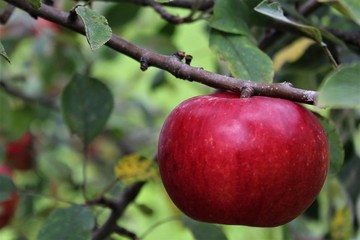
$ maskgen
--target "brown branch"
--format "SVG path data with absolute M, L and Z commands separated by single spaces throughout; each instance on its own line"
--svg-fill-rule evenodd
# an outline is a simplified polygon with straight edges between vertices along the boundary
M 27 95 L 22 92 L 21 92 L 14 88 L 9 85 L 2 80 L 0 80 L 0 89 L 4 89 L 2 90 L 10 95 L 14 96 L 23 100 L 26 102 L 34 103 L 39 104 L 52 109 L 57 110 L 60 108 L 50 99 L 48 98 L 35 97 Z
M 195 0 L 198 2 L 197 3 L 193 0 L 172 0 L 174 1 L 164 2 L 166 3 L 161 3 L 161 5 L 165 6 L 183 8 L 188 9 L 192 9 L 194 5 L 194 3 L 198 5 L 199 3 L 198 10 L 203 11 L 207 11 L 213 7 L 214 5 L 214 1 L 212 0 Z M 94 1 L 113 2 L 123 2 L 135 4 L 139 5 L 148 6 L 147 0 L 96 0 Z
M 9 4 L 7 4 L 5 8 L 0 14 L 0 24 L 6 24 L 13 13 L 15 8 L 13 5 Z
M 328 31 L 337 37 L 341 39 L 347 44 L 353 47 L 359 52 L 360 52 L 360 31 L 346 31 L 338 29 L 327 28 L 327 32 Z
M 117 232 L 119 230 L 119 226 L 117 225 L 117 221 L 123 214 L 128 205 L 133 202 L 139 193 L 145 182 L 139 182 L 134 184 L 127 187 L 123 192 L 121 197 L 117 200 L 105 200 L 103 199 L 98 203 L 109 206 L 112 210 L 109 217 L 105 223 L 100 228 L 96 229 L 93 233 L 92 240 L 100 240 L 107 239 L 113 232 Z M 126 232 L 121 232 L 124 234 Z
M 314 104 L 317 96 L 317 92 L 294 88 L 288 84 L 278 83 L 264 83 L 238 79 L 210 72 L 198 67 L 193 67 L 183 62 L 175 55 L 168 56 L 156 53 L 139 47 L 113 34 L 111 38 L 106 44 L 109 47 L 132 58 L 137 61 L 142 62 L 142 66 L 153 66 L 164 70 L 172 74 L 176 77 L 186 80 L 198 82 L 217 89 L 226 90 L 241 94 L 242 90 L 251 88 L 254 95 L 258 95 L 288 99 L 293 101 L 310 104 Z M 79 18 L 69 20 L 69 13 L 57 9 L 43 4 L 39 10 L 32 8 L 25 0 L 4 0 L 12 4 L 17 7 L 22 9 L 30 14 L 41 17 L 48 20 L 66 27 L 84 35 L 85 31 L 84 25 Z
M 152 7 L 162 18 L 170 23 L 177 24 L 184 23 L 188 23 L 193 21 L 194 20 L 191 15 L 182 18 L 174 15 L 166 11 L 161 4 L 153 0 L 144 0 L 145 4 Z

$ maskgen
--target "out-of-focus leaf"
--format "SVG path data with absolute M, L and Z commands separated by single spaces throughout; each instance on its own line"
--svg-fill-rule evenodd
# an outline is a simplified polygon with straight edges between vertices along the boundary
M 68 182 L 72 181 L 72 172 L 70 167 L 63 162 L 57 159 L 58 158 L 51 157 L 54 155 L 51 155 L 57 152 L 53 151 L 51 152 L 46 152 L 41 154 L 37 161 L 38 165 L 38 169 L 41 170 L 48 179 L 54 180 L 58 180 L 64 183 L 64 182 Z
M 353 139 L 355 150 L 356 153 L 359 158 L 360 156 L 360 124 L 357 128 L 357 129 L 353 134 Z
M 318 116 L 318 120 L 319 119 L 321 124 L 325 131 L 328 140 L 330 152 L 330 166 L 329 173 L 334 175 L 335 174 L 340 170 L 343 164 L 344 160 L 344 151 L 342 143 L 340 139 L 340 136 L 335 127 L 334 123 L 329 119 L 324 118 L 320 116 Z
M 339 11 L 344 15 L 352 20 L 359 25 L 360 25 L 360 1 L 356 0 L 317 0 L 320 2 L 328 4 L 333 7 L 337 9 Z
M 96 50 L 97 49 L 103 45 L 110 39 L 112 35 L 112 31 L 108 24 L 108 23 L 105 17 L 101 15 L 89 8 L 84 6 L 78 6 L 75 10 L 76 12 L 81 18 L 85 26 L 85 29 L 86 37 L 90 46 L 92 50 Z
M 154 210 L 145 204 L 140 204 L 136 203 L 135 205 L 140 212 L 147 216 L 152 216 L 154 214 Z
M 3 46 L 1 42 L 0 43 L 0 54 L 4 59 L 10 63 L 11 63 L 11 62 Z
M 0 176 L 0 202 L 9 198 L 10 198 L 12 192 L 16 191 L 16 187 L 11 178 L 7 176 L 1 175 Z
M 247 7 L 244 1 L 236 0 L 229 0 L 225 1 L 216 1 L 214 8 L 214 13 L 209 23 L 212 28 L 225 32 L 244 35 L 251 36 L 251 32 L 248 27 L 246 21 L 245 23 L 243 14 L 241 14 L 242 10 L 247 9 Z
M 290 63 L 295 62 L 301 58 L 304 54 L 308 48 L 314 42 L 306 38 L 299 38 L 301 39 L 295 41 L 290 45 L 281 49 L 274 57 L 274 67 L 276 71 L 280 70 L 281 66 L 289 61 Z
M 146 36 L 139 34 L 135 40 L 133 41 L 137 44 L 145 48 L 150 49 L 157 52 L 168 55 L 175 53 L 177 50 L 177 48 L 168 36 L 160 34 L 153 35 L 149 36 Z
M 330 200 L 331 208 L 333 209 L 333 213 L 330 220 L 330 233 L 331 239 L 351 239 L 352 233 L 352 220 L 354 216 L 354 212 L 351 210 L 348 196 L 344 187 L 341 183 L 337 178 L 333 178 L 328 181 L 328 199 Z
M 76 133 L 83 141 L 87 145 L 98 135 L 105 125 L 113 108 L 113 97 L 110 91 L 106 85 L 98 80 L 84 75 L 76 75 L 65 88 L 61 98 L 62 112 L 66 123 L 72 132 Z
M 262 82 L 272 82 L 274 70 L 273 69 L 273 65 L 271 59 L 254 44 L 245 36 L 229 34 L 215 30 L 212 30 L 210 36 L 210 46 L 213 51 L 218 57 L 220 59 L 224 61 L 233 76 L 241 79 Z
M 199 222 L 191 219 L 187 217 L 186 216 L 183 220 L 183 221 L 186 227 L 191 231 L 193 235 L 196 240 L 227 240 L 228 238 L 220 227 L 216 225 Z
M 117 3 L 109 6 L 105 12 L 104 15 L 108 21 L 110 26 L 113 28 L 124 26 L 130 21 L 136 17 L 141 7 L 139 5 L 135 4 L 120 2 Z
M 39 9 L 41 5 L 41 0 L 27 0 L 30 4 L 30 5 L 36 9 Z
M 65 240 L 87 240 L 91 239 L 92 230 L 95 224 L 95 220 L 93 215 L 90 210 L 86 207 L 80 206 L 71 206 L 67 208 L 59 208 L 52 211 L 44 225 L 42 227 L 40 231 L 37 239 L 42 240 L 67 239 Z
M 119 160 L 115 166 L 114 170 L 116 175 L 119 180 L 125 184 L 131 184 L 140 181 L 153 180 L 158 178 L 158 172 L 153 160 L 142 156 L 138 154 L 132 154 L 126 156 Z
M 351 239 L 352 233 L 351 213 L 349 208 L 345 208 L 341 209 L 337 209 L 334 214 L 334 215 L 331 220 L 330 225 L 330 233 L 331 239 Z
M 166 76 L 164 71 L 158 71 L 154 76 L 152 79 L 150 87 L 151 90 L 155 90 L 162 86 L 166 84 L 167 80 L 166 82 Z
M 274 19 L 290 25 L 296 28 L 304 33 L 315 41 L 320 44 L 322 43 L 322 36 L 320 30 L 314 27 L 301 24 L 291 20 L 285 16 L 280 4 L 278 2 L 274 2 L 269 0 L 263 0 L 259 5 L 255 7 L 255 10 Z
M 337 107 L 350 108 L 355 108 L 360 106 L 360 82 L 358 79 L 360 75 L 360 61 L 359 63 L 344 66 L 330 74 L 324 81 L 323 85 L 321 86 L 319 94 L 318 103 L 321 106 Z

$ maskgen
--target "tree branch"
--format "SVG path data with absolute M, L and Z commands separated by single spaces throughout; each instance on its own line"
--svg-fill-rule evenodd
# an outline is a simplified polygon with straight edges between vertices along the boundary
M 191 0 L 172 0 L 174 1 L 164 2 L 166 3 L 161 3 L 161 5 L 165 6 L 183 8 L 188 9 L 192 9 L 194 5 L 194 4 L 198 4 L 198 10 L 202 11 L 206 11 L 212 8 L 214 4 L 214 0 L 195 0 L 197 1 Z M 139 5 L 148 6 L 147 0 L 96 0 L 94 1 L 113 2 L 123 2 L 135 4 Z
M 58 110 L 59 108 L 51 99 L 45 98 L 41 98 L 37 97 L 29 96 L 21 92 L 5 83 L 5 81 L 1 80 L 0 81 L 0 89 L 3 89 L 3 91 L 11 95 L 19 98 L 27 102 L 36 103 L 55 110 Z
M 171 14 L 165 10 L 161 4 L 153 0 L 144 0 L 145 3 L 153 8 L 162 18 L 170 23 L 176 24 L 193 22 L 194 18 L 193 20 L 192 15 L 190 15 L 186 17 L 179 17 L 172 14 Z
M 105 223 L 99 228 L 94 231 L 93 235 L 92 240 L 101 240 L 106 239 L 114 232 L 118 232 L 119 228 L 117 224 L 117 220 L 122 216 L 125 210 L 130 203 L 133 202 L 139 193 L 145 182 L 139 182 L 134 184 L 127 187 L 122 194 L 121 198 L 115 201 L 107 200 L 102 199 L 100 203 L 105 205 L 109 205 L 112 210 L 109 217 Z M 122 232 L 124 235 L 125 233 L 123 230 Z
M 176 77 L 186 80 L 198 82 L 217 89 L 230 91 L 241 94 L 243 90 L 251 88 L 254 95 L 258 95 L 265 96 L 282 98 L 298 102 L 310 104 L 315 104 L 317 92 L 295 88 L 288 84 L 280 83 L 267 83 L 255 82 L 247 80 L 243 80 L 214 73 L 204 70 L 203 68 L 193 67 L 183 62 L 175 55 L 168 56 L 156 53 L 139 47 L 113 34 L 111 38 L 106 44 L 109 47 L 128 56 L 141 63 L 143 71 L 149 66 L 153 66 L 164 70 L 172 74 Z M 17 7 L 22 9 L 32 15 L 41 17 L 48 20 L 73 30 L 81 34 L 85 34 L 85 28 L 80 18 L 69 18 L 69 13 L 57 9 L 43 4 L 39 10 L 34 9 L 26 1 L 20 0 L 4 0 L 12 4 Z

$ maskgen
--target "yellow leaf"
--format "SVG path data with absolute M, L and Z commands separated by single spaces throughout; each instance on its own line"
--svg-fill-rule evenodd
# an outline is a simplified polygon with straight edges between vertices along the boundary
M 145 157 L 138 154 L 132 154 L 124 157 L 120 159 L 117 163 L 114 168 L 115 173 L 118 179 L 125 184 L 131 184 L 140 181 L 154 180 L 158 178 L 159 174 L 156 166 L 154 162 L 150 159 Z
M 300 39 L 296 41 L 290 45 L 282 49 L 278 52 L 276 54 L 273 61 L 274 63 L 274 67 L 276 72 L 278 72 L 282 66 L 284 64 L 288 62 L 294 62 L 298 60 L 304 53 L 307 49 L 308 47 L 314 43 L 314 41 L 306 38 L 300 38 Z
M 330 224 L 330 231 L 331 239 L 336 240 L 338 240 L 351 239 L 352 233 L 352 227 L 351 214 L 349 209 L 348 208 L 345 208 L 341 209 L 337 209 L 332 218 Z

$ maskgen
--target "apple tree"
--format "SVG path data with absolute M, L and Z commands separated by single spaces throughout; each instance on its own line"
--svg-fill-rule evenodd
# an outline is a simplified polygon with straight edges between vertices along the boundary
M 360 239 L 360 2 L 355 0 L 226 0 L 115 0 L 77 1 L 55 0 L 0 0 L 0 239 L 91 239 L 95 240 L 106 239 L 217 239 Z

